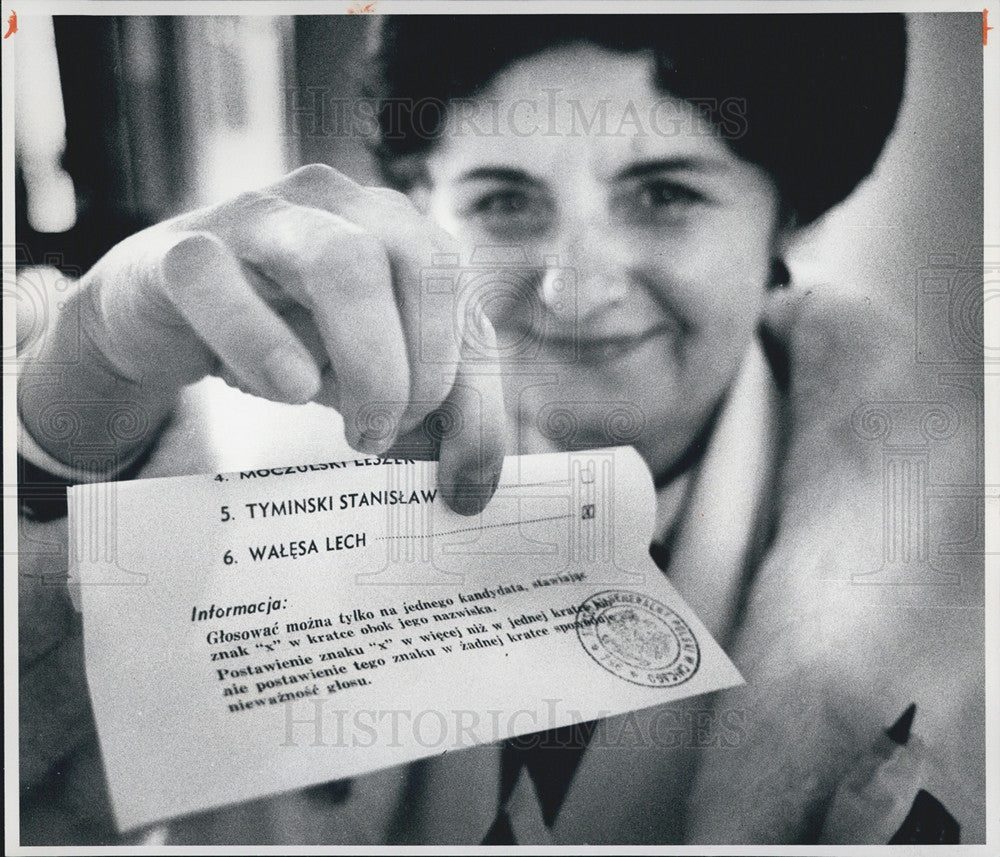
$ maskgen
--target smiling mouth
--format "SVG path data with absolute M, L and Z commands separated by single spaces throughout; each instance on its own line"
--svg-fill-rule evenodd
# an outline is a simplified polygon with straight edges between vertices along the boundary
M 574 358 L 587 363 L 599 363 L 617 359 L 631 353 L 652 340 L 673 332 L 673 326 L 661 324 L 639 332 L 595 335 L 587 332 L 562 331 L 552 332 L 518 325 L 511 328 L 512 339 L 524 344 L 530 342 L 542 352 L 548 352 L 558 355 L 561 360 Z

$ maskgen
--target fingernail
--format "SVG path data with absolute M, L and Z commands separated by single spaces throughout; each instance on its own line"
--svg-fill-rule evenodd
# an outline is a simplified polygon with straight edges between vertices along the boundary
M 293 346 L 283 345 L 271 352 L 265 360 L 264 371 L 269 382 L 275 390 L 294 403 L 303 403 L 309 401 L 319 390 L 319 379 L 317 370 L 312 361 Z
M 483 510 L 495 492 L 499 480 L 500 474 L 498 470 L 492 470 L 485 473 L 480 467 L 470 466 L 459 471 L 455 483 L 452 487 L 450 505 L 455 512 L 464 516 L 470 516 L 478 514 Z
M 393 438 L 391 434 L 386 434 L 384 430 L 374 429 L 359 433 L 357 443 L 357 447 L 360 451 L 372 454 L 380 454 L 388 449 L 392 442 Z

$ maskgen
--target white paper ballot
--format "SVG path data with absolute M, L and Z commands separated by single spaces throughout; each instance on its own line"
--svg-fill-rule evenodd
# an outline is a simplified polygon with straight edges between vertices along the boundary
M 366 459 L 285 468 L 81 486 L 70 489 L 71 575 L 80 582 L 87 674 L 114 810 L 123 831 L 174 816 L 367 772 L 506 738 L 643 708 L 741 683 L 738 672 L 648 555 L 655 507 L 650 473 L 632 448 L 615 449 L 507 458 L 497 495 L 479 517 L 461 517 L 448 509 L 437 490 L 435 463 Z

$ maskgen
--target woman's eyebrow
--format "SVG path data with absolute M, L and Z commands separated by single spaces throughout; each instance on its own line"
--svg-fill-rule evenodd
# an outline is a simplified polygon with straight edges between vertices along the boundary
M 500 182 L 519 184 L 539 184 L 538 180 L 526 172 L 515 168 L 495 166 L 473 168 L 463 173 L 458 177 L 458 181 L 490 180 Z
M 631 165 L 615 174 L 612 180 L 619 181 L 644 177 L 665 172 L 691 171 L 703 173 L 710 172 L 728 172 L 729 166 L 725 160 L 719 159 L 699 157 L 678 157 L 639 162 Z

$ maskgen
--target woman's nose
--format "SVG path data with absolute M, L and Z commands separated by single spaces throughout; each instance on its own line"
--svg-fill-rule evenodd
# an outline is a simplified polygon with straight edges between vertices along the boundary
M 630 286 L 630 263 L 613 237 L 604 234 L 606 230 L 591 229 L 578 231 L 571 240 L 563 242 L 547 257 L 540 287 L 540 300 L 550 314 L 562 320 L 582 320 L 602 314 L 625 300 Z

